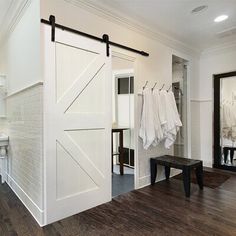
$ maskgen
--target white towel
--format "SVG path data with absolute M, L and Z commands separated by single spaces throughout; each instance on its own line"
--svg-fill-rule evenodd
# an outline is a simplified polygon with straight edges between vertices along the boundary
M 181 122 L 177 107 L 174 95 L 172 91 L 168 92 L 168 93 L 172 107 L 174 115 L 174 118 L 177 129 L 182 126 L 182 122 Z
M 155 128 L 154 124 L 153 105 L 153 98 L 151 89 L 147 88 L 143 90 L 143 105 L 142 109 L 141 122 L 139 134 L 143 141 L 143 145 L 144 149 L 148 149 L 152 144 L 155 140 Z
M 176 125 L 175 125 L 173 109 L 171 103 L 170 98 L 167 92 L 165 91 L 163 91 L 164 96 L 166 104 L 166 116 L 167 120 L 166 129 L 165 148 L 169 149 L 173 144 L 175 141 L 177 132 L 176 129 Z
M 159 110 L 160 112 L 159 111 L 160 117 L 160 121 L 162 129 L 163 135 L 163 139 L 166 138 L 167 134 L 167 117 L 166 108 L 168 105 L 166 102 L 166 97 L 165 99 L 166 92 L 165 90 L 161 90 L 159 94 L 160 96 Z
M 166 133 L 167 133 L 165 141 L 165 147 L 168 149 L 173 145 L 176 139 L 177 132 L 179 131 L 179 127 L 182 126 L 182 123 L 179 117 L 179 116 L 175 100 L 173 92 L 172 91 L 170 92 L 166 92 L 164 93 L 165 97 L 166 104 L 167 104 L 166 108 L 167 124 L 167 129 Z
M 160 143 L 163 139 L 164 137 L 161 125 L 161 119 L 160 117 L 162 113 L 162 109 L 161 104 L 159 90 L 155 89 L 157 90 L 153 90 L 153 100 L 154 118 L 155 136 L 156 136 L 155 140 L 153 144 L 153 146 L 155 146 Z M 162 117 L 163 119 L 163 116 Z

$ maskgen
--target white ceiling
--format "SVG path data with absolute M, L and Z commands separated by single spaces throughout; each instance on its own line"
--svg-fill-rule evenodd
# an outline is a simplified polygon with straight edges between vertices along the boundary
M 182 42 L 190 47 L 201 51 L 205 49 L 229 43 L 236 42 L 236 0 L 85 0 L 97 7 L 108 11 L 114 15 L 123 18 L 127 21 L 127 18 L 131 22 L 155 32 L 164 34 L 174 39 Z M 27 0 L 0 0 L 0 38 L 2 37 L 7 24 L 10 24 L 10 19 L 9 15 L 12 15 L 11 21 L 13 17 L 13 13 L 16 13 Z M 208 9 L 198 14 L 191 14 L 191 10 L 200 5 L 208 5 Z M 226 14 L 230 17 L 226 21 L 218 23 L 213 22 L 215 17 L 222 14 Z M 218 33 L 229 30 L 233 29 L 234 33 L 230 35 L 224 34 L 224 37 L 219 37 Z
M 236 0 L 111 0 L 86 0 L 98 7 L 108 10 L 116 16 L 127 18 L 134 22 L 138 23 L 152 31 L 162 33 L 168 36 L 184 43 L 191 47 L 202 51 L 207 48 L 213 47 L 229 43 L 236 42 Z M 202 5 L 207 5 L 209 9 L 197 14 L 191 14 L 191 10 Z M 214 18 L 223 14 L 225 14 L 229 16 L 228 20 L 218 23 L 214 23 Z M 234 34 L 223 37 L 219 37 L 218 33 L 232 29 L 235 27 Z

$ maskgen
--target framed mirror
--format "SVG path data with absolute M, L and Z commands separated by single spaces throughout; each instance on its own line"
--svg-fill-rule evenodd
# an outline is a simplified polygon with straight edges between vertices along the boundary
M 236 171 L 236 71 L 232 72 L 214 75 L 214 153 L 213 151 L 214 159 L 214 167 L 224 169 Z

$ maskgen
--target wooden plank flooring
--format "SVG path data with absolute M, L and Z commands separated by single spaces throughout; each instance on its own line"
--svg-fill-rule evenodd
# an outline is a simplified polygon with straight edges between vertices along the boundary
M 192 184 L 192 194 L 190 199 L 185 198 L 182 183 L 179 179 L 170 179 L 170 181 L 163 181 L 158 183 L 153 186 L 149 186 L 117 197 L 110 202 L 87 211 L 65 219 L 45 227 L 40 228 L 30 214 L 13 193 L 6 184 L 0 186 L 0 236 L 14 235 L 27 236 L 39 236 L 43 235 L 52 236 L 56 235 L 68 236 L 77 235 L 81 236 L 94 235 L 98 236 L 129 235 L 141 236 L 146 235 L 171 235 L 175 236 L 182 235 L 190 236 L 213 235 L 218 236 L 236 235 L 236 175 L 232 173 L 230 178 L 222 185 L 216 189 L 212 189 L 205 187 L 201 192 L 196 185 Z M 211 170 L 213 171 L 220 172 L 220 170 Z

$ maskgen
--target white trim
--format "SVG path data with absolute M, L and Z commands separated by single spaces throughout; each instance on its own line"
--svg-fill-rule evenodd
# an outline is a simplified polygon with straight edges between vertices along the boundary
M 150 185 L 151 183 L 151 176 L 149 175 L 145 175 L 147 176 L 144 176 L 140 178 L 139 179 L 139 189 Z M 181 173 L 181 170 L 177 169 L 171 169 L 170 178 L 171 178 Z M 158 175 L 155 182 L 156 183 L 162 181 L 166 179 L 164 175 L 164 173 L 162 176 L 158 178 Z M 165 170 L 161 171 L 162 174 L 163 172 Z M 157 170 L 160 171 L 160 169 Z M 161 168 L 163 168 L 162 166 Z
M 187 158 L 191 158 L 191 147 L 192 149 L 191 140 L 191 98 L 190 100 L 191 94 L 191 86 L 192 76 L 191 78 L 192 72 L 191 74 L 193 64 L 192 61 L 192 59 L 187 55 L 182 54 L 176 51 L 173 51 L 172 54 L 172 60 L 174 55 L 175 56 L 182 58 L 185 62 L 184 64 L 187 66 L 187 73 L 186 77 L 187 83 L 186 94 L 187 116 L 187 154 Z M 185 142 L 184 149 L 185 150 L 186 150 L 186 140 Z M 173 64 L 172 67 L 171 69 L 173 69 Z M 186 152 L 184 150 L 184 152 L 185 154 Z
M 7 176 L 7 183 L 8 185 L 21 201 L 31 214 L 37 222 L 41 227 L 44 226 L 44 210 L 43 210 L 37 206 L 37 205 L 27 194 L 18 184 L 8 173 Z
M 2 36 L 0 39 L 0 48 L 3 44 L 8 38 L 11 32 L 14 31 L 15 28 L 18 23 L 21 19 L 30 4 L 31 4 L 32 0 L 20 0 L 18 1 L 12 1 L 12 2 L 8 10 L 5 18 L 4 19 L 4 24 L 0 26 L 2 27 L 0 33 Z
M 201 58 L 205 58 L 215 55 L 217 55 L 225 53 L 231 53 L 232 51 L 236 51 L 236 44 L 234 40 L 233 42 L 231 42 L 223 44 L 213 47 L 209 48 L 205 50 L 201 53 Z
M 197 103 L 206 102 L 211 102 L 214 100 L 210 99 L 191 99 L 190 102 L 199 102 Z
M 111 55 L 123 59 L 133 62 L 133 69 L 132 67 L 134 78 L 134 189 L 138 189 L 139 187 L 139 162 L 138 143 L 138 129 L 139 131 L 138 122 L 138 83 L 139 79 L 138 74 L 139 76 L 138 70 L 139 66 L 139 60 L 140 56 L 126 50 L 121 49 L 116 47 L 111 47 Z
M 191 82 L 192 80 L 191 75 L 192 65 L 191 61 L 189 61 L 186 63 L 187 69 L 186 75 L 187 85 L 187 119 L 187 158 L 192 158 L 192 137 L 191 139 L 192 133 L 192 128 L 191 123 L 192 119 L 191 112 L 191 99 L 190 101 L 191 93 Z
M 38 86 L 43 85 L 43 82 L 41 81 L 37 81 L 39 82 L 36 82 L 27 86 L 16 91 L 11 93 L 5 97 L 7 98 L 5 99 L 9 99 L 8 98 L 16 95 L 20 93 L 25 92 L 25 91 L 33 88 L 34 87 Z

